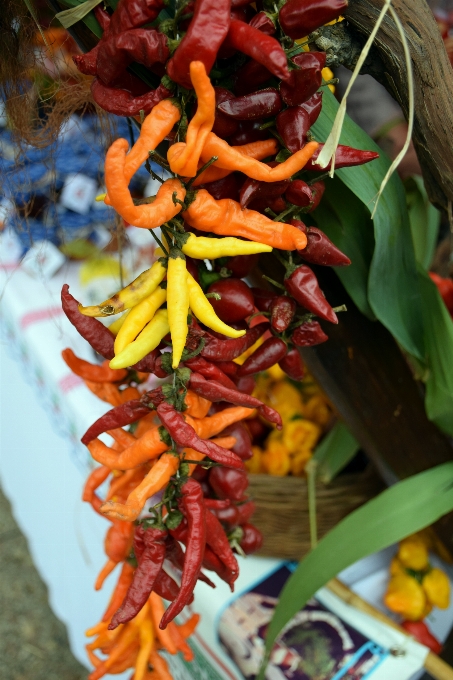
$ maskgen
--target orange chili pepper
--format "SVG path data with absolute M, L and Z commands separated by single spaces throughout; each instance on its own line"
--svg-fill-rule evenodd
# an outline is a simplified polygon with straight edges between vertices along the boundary
M 114 570 L 118 563 L 110 559 L 108 560 L 99 573 L 96 579 L 94 588 L 97 591 L 101 589 L 104 582 L 108 575 Z
M 129 153 L 126 157 L 124 171 L 125 178 L 128 184 L 135 173 L 139 168 L 149 157 L 149 151 L 154 150 L 164 139 L 169 133 L 173 127 L 180 119 L 180 109 L 173 99 L 165 99 L 157 104 L 143 122 L 141 128 L 139 137 Z
M 194 657 L 193 651 L 192 650 L 187 643 L 184 637 L 181 633 L 178 626 L 176 625 L 174 621 L 171 621 L 167 627 L 178 649 L 178 651 L 182 652 L 184 660 L 188 662 L 192 661 Z
M 201 397 L 193 392 L 192 390 L 188 390 L 185 397 L 185 403 L 187 407 L 186 411 L 184 413 L 191 416 L 195 418 L 204 418 L 207 414 L 209 410 L 211 405 L 210 401 Z
M 174 192 L 180 201 L 184 201 L 186 190 L 178 179 L 170 179 L 164 182 L 159 189 L 155 199 L 152 203 L 135 206 L 128 188 L 128 183 L 124 173 L 128 144 L 126 140 L 120 138 L 113 143 L 107 152 L 105 163 L 105 181 L 110 203 L 115 209 L 126 221 L 135 226 L 150 229 L 158 227 L 176 215 L 181 211 L 181 204 L 172 202 Z
M 118 406 L 122 403 L 121 394 L 118 388 L 115 384 L 106 382 L 102 383 L 95 382 L 88 380 L 84 380 L 86 385 L 97 397 L 113 406 Z
M 240 171 L 244 173 L 249 177 L 259 181 L 272 182 L 288 179 L 303 168 L 315 152 L 319 145 L 317 142 L 309 142 L 300 150 L 290 156 L 287 160 L 273 168 L 254 159 L 247 158 L 230 146 L 226 141 L 221 139 L 211 132 L 208 136 L 201 155 L 202 160 L 205 162 L 209 161 L 213 156 L 217 156 L 218 160 L 212 165 L 234 171 Z
M 121 403 L 124 403 L 133 399 L 137 399 L 141 397 L 139 390 L 135 387 L 129 386 L 124 389 L 119 391 L 121 392 L 120 393 Z
M 114 496 L 121 492 L 124 486 L 128 486 L 132 482 L 136 476 L 143 475 L 143 470 L 134 468 L 126 471 L 118 477 L 113 479 L 111 483 L 108 491 L 106 495 L 106 500 L 110 500 Z
M 73 373 L 84 379 L 94 382 L 118 382 L 124 379 L 127 375 L 127 369 L 111 369 L 106 361 L 101 365 L 95 365 L 76 356 L 72 349 L 66 348 L 61 353 L 63 359 Z
M 173 677 L 169 671 L 167 663 L 163 657 L 159 655 L 157 651 L 153 650 L 150 655 L 149 660 L 151 664 L 157 673 L 159 680 L 173 680 Z M 152 676 L 154 680 L 154 676 Z M 145 679 L 148 680 L 148 678 Z
M 133 444 L 118 454 L 98 439 L 94 440 L 87 445 L 92 456 L 96 461 L 113 469 L 124 470 L 132 469 L 145 462 L 154 459 L 169 448 L 160 438 L 158 426 L 155 426 Z
M 192 426 L 195 430 L 197 435 L 203 439 L 209 439 L 222 432 L 225 428 L 234 423 L 244 419 L 255 413 L 254 409 L 239 406 L 227 408 L 211 416 L 201 419 L 195 419 L 188 416 L 185 417 L 186 422 Z
M 127 561 L 123 565 L 118 581 L 107 608 L 101 620 L 109 623 L 111 618 L 121 604 L 133 579 L 134 569 Z M 89 634 L 88 630 L 86 634 Z
M 165 609 L 162 600 L 155 592 L 151 592 L 149 600 L 152 618 L 156 634 L 159 642 L 165 650 L 172 654 L 177 654 L 178 650 L 176 645 L 167 627 L 165 630 L 160 630 L 159 625 L 160 621 L 165 611 Z
M 96 489 L 105 481 L 110 474 L 112 470 L 107 467 L 101 465 L 101 466 L 94 469 L 90 474 L 85 483 L 84 488 L 82 494 L 82 500 L 86 502 L 91 502 L 95 493 Z
M 171 170 L 176 174 L 186 177 L 192 177 L 196 175 L 199 160 L 206 140 L 213 127 L 215 118 L 215 92 L 202 61 L 191 61 L 190 66 L 190 76 L 198 99 L 197 110 L 187 127 L 186 142 L 174 143 L 168 150 L 167 157 Z
M 222 199 L 217 201 L 204 189 L 198 191 L 195 200 L 184 213 L 184 218 L 191 226 L 203 231 L 208 231 L 224 236 L 238 236 L 284 250 L 304 249 L 307 243 L 307 239 L 305 234 L 289 224 L 273 221 L 260 213 L 249 209 L 242 209 L 239 203 L 231 199 Z
M 130 522 L 136 520 L 145 504 L 146 500 L 166 486 L 172 476 L 177 470 L 179 466 L 179 458 L 171 453 L 169 454 L 163 454 L 143 480 L 128 497 L 125 504 L 112 501 L 105 502 L 101 507 L 101 512 L 112 518 Z
M 126 431 L 119 427 L 105 432 L 108 434 L 118 443 L 124 448 L 126 448 L 133 444 L 137 441 L 135 436 L 129 432 Z
M 198 624 L 200 619 L 200 615 L 195 613 L 184 623 L 178 626 L 180 632 L 185 639 L 191 636 L 195 630 L 195 629 Z
M 277 153 L 278 145 L 276 140 L 273 138 L 266 140 L 262 140 L 243 145 L 230 147 L 234 150 L 246 157 L 258 160 L 262 160 Z M 209 167 L 198 177 L 194 181 L 192 185 L 194 187 L 206 183 L 216 181 L 225 177 L 234 171 L 215 166 L 214 164 Z

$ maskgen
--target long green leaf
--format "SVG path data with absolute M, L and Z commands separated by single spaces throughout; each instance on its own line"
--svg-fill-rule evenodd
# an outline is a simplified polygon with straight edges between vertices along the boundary
M 312 460 L 318 464 L 317 471 L 318 478 L 325 483 L 332 481 L 341 470 L 350 462 L 357 452 L 359 448 L 359 444 L 342 421 L 338 421 L 329 433 L 324 438 L 315 451 Z
M 413 242 L 416 260 L 427 271 L 432 261 L 437 241 L 440 223 L 440 213 L 430 202 L 421 176 L 408 177 L 404 184 L 406 192 L 406 199 Z
M 266 639 L 266 655 L 257 680 L 264 679 L 264 670 L 274 643 L 282 629 L 318 590 L 341 571 L 361 558 L 380 550 L 429 525 L 453 509 L 453 462 L 448 462 L 414 476 L 391 487 L 346 517 L 319 542 L 318 546 L 305 557 L 285 585 L 269 626 Z
M 375 245 L 373 228 L 369 212 L 366 207 L 343 183 L 337 176 L 327 181 L 325 194 L 318 208 L 314 214 L 316 221 L 329 237 L 351 260 L 351 266 L 337 268 L 336 272 L 354 302 L 363 314 L 372 320 L 376 318 L 368 302 L 368 278 Z
M 91 10 L 90 13 L 83 17 L 82 21 L 92 32 L 99 39 L 102 35 L 102 30 L 99 23 Z M 70 8 L 78 7 L 83 4 L 86 0 L 61 0 L 62 4 Z
M 425 271 L 420 268 L 420 282 L 423 301 L 423 318 L 426 334 L 425 339 L 428 357 L 428 377 L 426 383 L 425 408 L 428 416 L 441 429 L 453 437 L 453 322 L 445 305 L 435 285 Z
M 421 361 L 425 360 L 424 338 L 419 285 L 403 186 L 395 173 L 390 180 L 379 202 L 374 221 L 375 248 L 370 267 L 367 293 L 369 304 L 375 315 L 388 329 L 406 351 Z M 337 170 L 336 174 L 367 208 L 370 214 L 381 182 L 390 164 L 389 160 L 365 132 L 346 115 L 340 142 L 356 148 L 375 150 L 380 153 L 380 158 L 362 166 Z M 323 96 L 323 106 L 321 114 L 312 129 L 316 140 L 324 141 L 329 135 L 339 104 L 326 87 Z

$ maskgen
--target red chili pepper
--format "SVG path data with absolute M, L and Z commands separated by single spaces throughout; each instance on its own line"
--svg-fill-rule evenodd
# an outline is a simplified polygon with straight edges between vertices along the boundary
M 213 460 L 223 465 L 237 469 L 243 469 L 243 464 L 241 459 L 232 452 L 220 446 L 209 440 L 204 440 L 199 437 L 194 430 L 184 419 L 181 413 L 177 412 L 173 406 L 165 402 L 157 406 L 157 413 L 162 423 L 178 446 L 187 447 L 191 448 L 204 454 Z
M 292 181 L 285 192 L 285 198 L 291 203 L 300 207 L 308 207 L 312 203 L 313 197 L 312 191 L 309 185 L 302 180 L 297 179 Z
M 406 620 L 401 623 L 401 627 L 408 633 L 415 638 L 418 642 L 427 647 L 433 652 L 438 655 L 442 650 L 442 645 L 438 639 L 433 635 L 424 621 L 414 621 Z
M 296 268 L 284 278 L 284 284 L 290 295 L 301 305 L 309 311 L 324 319 L 333 323 L 338 323 L 337 316 L 327 301 L 322 291 L 319 286 L 317 279 L 313 271 L 306 265 L 301 265 Z
M 276 27 L 275 22 L 267 12 L 261 11 L 256 14 L 249 22 L 249 25 L 267 35 L 274 35 L 276 31 Z
M 273 409 L 254 397 L 240 392 L 236 390 L 229 389 L 219 383 L 212 381 L 205 380 L 203 376 L 192 372 L 189 382 L 190 387 L 195 393 L 212 402 L 218 402 L 225 401 L 235 405 L 258 409 L 259 413 L 268 421 L 276 424 L 278 429 L 281 429 L 282 423 L 280 415 Z
M 308 213 L 314 211 L 318 206 L 321 200 L 325 190 L 325 182 L 321 180 L 310 185 L 312 193 L 312 201 L 309 207 Z
M 237 374 L 238 366 L 235 362 L 231 361 L 220 361 L 215 363 L 227 376 L 233 377 Z
M 236 506 L 238 511 L 238 524 L 243 525 L 247 523 L 250 519 L 254 513 L 256 509 L 256 505 L 252 500 L 242 503 Z
M 255 305 L 259 311 L 269 312 L 273 300 L 278 297 L 276 293 L 272 291 L 264 289 L 254 287 L 250 290 L 252 290 L 254 297 Z
M 231 502 L 230 499 L 222 499 L 204 498 L 205 507 L 213 511 L 227 508 L 231 506 Z
M 303 347 L 314 346 L 322 343 L 328 340 L 328 336 L 326 335 L 317 321 L 312 320 L 304 323 L 297 327 L 292 333 L 291 340 L 296 346 Z
M 115 629 L 119 624 L 128 622 L 137 615 L 144 605 L 153 589 L 157 577 L 161 569 L 165 556 L 165 538 L 167 534 L 166 530 L 154 528 L 149 528 L 144 533 L 143 539 L 145 546 L 134 575 L 132 583 L 121 606 L 112 618 L 112 620 L 108 627 L 109 631 Z
M 81 314 L 78 301 L 69 293 L 69 286 L 64 283 L 61 293 L 62 308 L 68 319 L 73 324 L 80 334 L 91 346 L 97 352 L 106 359 L 112 359 L 114 356 L 114 336 L 98 319 Z
M 269 327 L 268 322 L 263 322 L 248 330 L 246 334 L 240 338 L 236 339 L 221 340 L 212 336 L 208 337 L 208 342 L 200 354 L 207 359 L 228 361 L 237 358 L 257 341 Z
M 140 96 L 134 96 L 126 90 L 108 86 L 103 84 L 98 78 L 94 78 L 91 87 L 91 92 L 94 100 L 101 108 L 110 113 L 120 116 L 136 116 L 142 109 L 146 115 L 161 101 L 171 96 L 171 91 L 160 84 L 158 88 Z
M 180 591 L 179 587 L 172 577 L 167 574 L 162 568 L 156 579 L 153 589 L 158 595 L 168 601 L 173 602 L 177 598 Z M 186 604 L 191 604 L 194 598 L 193 593 Z
M 279 113 L 276 119 L 277 130 L 283 140 L 286 147 L 291 153 L 295 153 L 304 147 L 307 142 L 307 134 L 311 124 L 310 119 L 310 115 L 307 110 L 301 105 L 299 106 L 291 107 L 284 110 Z
M 269 434 L 270 431 L 268 427 L 264 424 L 260 418 L 256 417 L 252 418 L 246 420 L 246 426 L 250 434 L 253 444 L 257 444 L 260 445 L 263 441 Z
M 82 443 L 86 445 L 90 442 L 95 439 L 101 434 L 110 430 L 132 424 L 150 413 L 150 409 L 141 400 L 135 399 L 124 403 L 112 409 L 99 418 L 90 426 L 81 439 Z
M 319 91 L 302 104 L 300 106 L 308 112 L 310 119 L 310 126 L 312 126 L 316 121 L 321 111 L 322 107 L 322 100 L 323 92 Z
M 304 376 L 304 365 L 301 357 L 297 349 L 298 348 L 294 348 L 289 350 L 285 357 L 278 362 L 281 369 L 292 379 L 298 381 L 302 380 Z
M 269 134 L 267 130 L 261 130 L 260 127 L 264 121 L 262 120 L 257 120 L 253 121 L 238 121 L 238 131 L 228 139 L 231 146 L 240 146 L 254 142 L 266 140 L 269 138 Z
M 240 52 L 246 54 L 269 70 L 269 72 L 284 81 L 289 79 L 290 75 L 287 64 L 286 54 L 278 41 L 274 38 L 265 34 L 242 21 L 232 20 L 228 32 L 228 43 Z
M 220 510 L 215 510 L 214 513 L 221 522 L 226 524 L 231 527 L 241 525 L 248 523 L 256 509 L 256 504 L 252 501 L 248 501 L 245 503 L 241 503 L 237 505 L 231 504 L 228 508 Z
M 170 54 L 167 44 L 167 36 L 152 29 L 134 28 L 109 37 L 106 41 L 101 41 L 97 57 L 96 74 L 105 85 L 115 85 L 116 78 L 122 74 L 127 66 L 133 62 L 138 62 L 149 68 L 156 62 L 164 64 L 167 60 Z
M 281 196 L 286 191 L 290 184 L 290 179 L 273 182 L 266 182 L 255 180 L 250 178 L 246 178 L 240 190 L 240 204 L 243 209 L 251 205 L 253 207 L 256 201 L 264 201 L 266 204 L 273 199 Z
M 299 70 L 292 70 L 289 79 L 281 84 L 280 89 L 280 93 L 284 102 L 289 106 L 296 106 L 311 98 L 321 85 L 322 81 L 322 70 L 325 66 L 326 58 L 326 52 L 303 52 L 292 59 L 293 63 L 299 67 Z
M 232 8 L 234 8 L 246 6 L 250 5 L 253 0 L 232 0 L 231 5 Z
M 233 501 L 240 501 L 244 499 L 244 495 L 249 485 L 247 474 L 245 471 L 233 470 L 228 470 L 227 468 L 217 467 L 210 470 L 209 483 L 217 496 L 221 499 L 229 499 Z
M 185 556 L 180 588 L 178 595 L 166 611 L 159 625 L 160 629 L 165 629 L 169 622 L 173 620 L 182 610 L 192 595 L 201 570 L 206 541 L 206 511 L 204 505 L 203 493 L 200 485 L 194 478 L 190 478 L 181 485 L 181 498 L 179 504 L 181 510 L 187 519 L 188 531 Z
M 349 258 L 337 248 L 323 232 L 315 227 L 307 227 L 302 221 L 292 219 L 291 224 L 304 232 L 307 236 L 307 245 L 304 250 L 298 251 L 300 256 L 305 260 L 314 264 L 329 266 L 347 266 L 352 263 Z
M 220 200 L 224 198 L 229 198 L 236 201 L 239 201 L 239 185 L 236 173 L 232 173 L 221 179 L 214 182 L 204 184 L 199 186 L 199 189 L 205 188 L 216 200 Z
M 215 87 L 216 109 L 214 126 L 212 130 L 216 135 L 223 139 L 226 139 L 237 132 L 238 128 L 238 123 L 223 113 L 218 107 L 224 103 L 236 97 L 231 91 L 221 87 Z
M 288 327 L 292 321 L 296 311 L 297 306 L 295 301 L 290 297 L 281 295 L 273 299 L 270 306 L 271 320 L 271 325 L 273 329 L 279 333 L 284 332 Z
M 247 555 L 254 553 L 262 547 L 263 541 L 263 537 L 260 531 L 252 524 L 246 523 L 241 527 L 244 532 L 239 544 L 244 553 Z
M 235 323 L 243 320 L 254 313 L 254 300 L 253 295 L 248 285 L 240 279 L 232 278 L 227 279 L 220 279 L 209 286 L 208 293 L 213 293 L 220 295 L 220 299 L 212 298 L 210 300 L 215 312 L 221 320 L 228 324 Z
M 255 379 L 252 374 L 248 376 L 244 376 L 240 377 L 235 380 L 237 390 L 245 394 L 252 394 L 255 388 Z
M 230 24 L 230 18 L 231 0 L 196 0 L 195 4 L 194 15 L 187 31 L 180 44 L 167 64 L 167 72 L 170 78 L 187 89 L 193 89 L 189 71 L 190 62 L 194 60 L 203 62 L 207 73 L 209 73 L 216 59 L 218 50 L 229 32 Z
M 110 29 L 111 33 L 115 33 L 144 25 L 153 22 L 164 7 L 165 3 L 161 0 L 120 0 L 117 5 L 115 11 L 111 17 Z
M 268 68 L 254 59 L 252 59 L 240 68 L 236 75 L 234 91 L 239 95 L 247 94 L 254 91 L 266 82 L 272 77 L 272 74 Z
M 262 345 L 258 347 L 252 355 L 247 358 L 243 365 L 238 369 L 238 376 L 245 376 L 263 371 L 269 368 L 280 361 L 285 355 L 287 351 L 287 345 L 282 339 L 275 337 L 270 337 Z
M 206 543 L 225 566 L 228 570 L 230 574 L 231 582 L 235 581 L 239 574 L 239 569 L 237 561 L 232 551 L 226 535 L 218 519 L 211 511 L 206 510 Z
M 444 278 L 433 272 L 429 272 L 430 277 L 437 287 L 441 296 L 451 315 L 453 316 L 453 280 L 449 278 Z
M 178 541 L 173 535 L 173 530 L 167 538 L 166 545 L 166 556 L 172 563 L 175 566 L 181 571 L 183 571 L 185 555 Z M 202 572 L 200 572 L 198 579 L 213 588 L 217 586 Z
M 280 112 L 282 107 L 281 97 L 275 88 L 269 88 L 261 90 L 245 95 L 239 97 L 231 98 L 218 105 L 218 109 L 229 117 L 238 120 L 254 120 L 273 116 Z
M 296 39 L 307 36 L 315 30 L 339 17 L 348 6 L 347 0 L 288 0 L 279 11 L 279 21 L 282 29 L 291 38 Z
M 236 389 L 235 383 L 223 372 L 219 366 L 203 359 L 201 356 L 197 356 L 189 360 L 185 361 L 185 365 L 193 371 L 200 373 L 204 377 L 208 379 L 217 381 L 229 389 Z
M 224 264 L 224 267 L 230 271 L 235 278 L 241 279 L 250 274 L 257 264 L 259 259 L 259 254 L 253 254 L 249 255 L 240 255 L 229 257 Z
M 378 153 L 370 150 L 361 150 L 343 145 L 338 145 L 335 155 L 335 168 L 337 169 L 356 166 L 364 164 L 376 159 L 380 156 Z M 309 161 L 304 167 L 304 171 L 311 171 L 324 172 L 330 170 L 331 166 L 331 163 L 324 167 L 314 164 L 325 144 L 319 144 L 317 149 Z
M 219 436 L 231 436 L 235 437 L 236 441 L 235 445 L 230 449 L 244 461 L 249 459 L 253 456 L 253 452 L 251 448 L 251 438 L 248 430 L 245 424 L 241 422 L 238 422 L 224 429 Z
M 238 576 L 232 573 L 225 565 L 211 548 L 207 545 L 205 549 L 205 553 L 202 566 L 209 570 L 213 571 L 229 585 L 232 592 L 234 591 L 234 582 Z

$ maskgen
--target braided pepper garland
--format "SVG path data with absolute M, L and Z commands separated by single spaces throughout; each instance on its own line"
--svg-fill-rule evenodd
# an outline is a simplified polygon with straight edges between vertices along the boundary
M 107 560 L 95 584 L 98 589 L 118 564 L 122 564 L 119 580 L 101 622 L 87 633 L 98 637 L 86 647 L 94 668 L 89 680 L 134 667 L 134 680 L 172 678 L 159 649 L 193 658 L 186 640 L 198 623 L 196 614 L 178 627 L 173 620 L 191 600 L 198 579 L 215 587 L 203 570 L 212 570 L 233 589 L 239 571 L 235 553 L 248 554 L 260 548 L 263 538 L 250 521 L 255 505 L 247 496 L 248 480 L 243 464 L 253 456 L 247 419 L 261 417 L 280 430 L 282 423 L 279 414 L 252 395 L 257 374 L 277 363 L 295 381 L 305 373 L 297 347 L 316 345 L 329 339 L 315 317 L 338 324 L 337 315 L 324 296 L 308 263 L 342 267 L 351 263 L 317 226 L 306 226 L 299 218 L 317 207 L 325 190 L 322 169 L 314 163 L 323 147 L 311 138 L 310 129 L 321 111 L 326 55 L 294 42 L 341 15 L 347 0 L 265 0 L 258 14 L 246 0 L 177 0 L 173 18 L 162 18 L 163 0 L 120 0 L 112 15 L 98 6 L 94 11 L 104 33 L 97 47 L 74 60 L 80 71 L 93 77 L 92 94 L 99 106 L 118 115 L 141 116 L 141 134 L 131 149 L 124 138 L 114 141 L 105 160 L 106 202 L 135 227 L 162 230 L 158 260 L 129 285 L 97 306 L 81 306 L 63 286 L 62 306 L 71 323 L 106 361 L 98 367 L 78 359 L 69 348 L 62 355 L 68 365 L 111 409 L 88 429 L 82 439 L 98 466 L 88 478 L 82 497 L 111 522 L 105 541 Z M 128 187 L 133 174 L 151 157 L 173 176 L 162 183 L 156 196 L 134 201 Z M 280 292 L 250 287 L 242 280 L 254 268 L 261 253 L 273 251 L 286 269 L 283 282 L 271 281 Z M 338 146 L 335 167 L 345 167 L 372 161 L 376 153 Z M 137 62 L 164 78 L 153 91 L 127 68 Z M 146 390 L 148 373 L 167 380 L 157 389 Z M 121 314 L 108 329 L 95 318 Z M 155 151 L 164 140 L 170 141 L 166 159 Z M 101 500 L 97 489 L 106 482 L 109 488 Z M 99 437 L 106 432 L 114 442 L 108 446 Z M 161 597 L 171 603 L 166 612 Z

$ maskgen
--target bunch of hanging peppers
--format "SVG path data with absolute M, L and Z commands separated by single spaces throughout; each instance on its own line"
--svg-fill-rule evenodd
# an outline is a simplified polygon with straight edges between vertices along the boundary
M 82 306 L 64 285 L 61 300 L 67 317 L 105 362 L 100 366 L 90 365 L 65 349 L 64 359 L 95 393 L 114 407 L 90 427 L 82 439 L 99 466 L 89 476 L 83 498 L 111 522 L 105 544 L 108 560 L 95 585 L 100 588 L 107 575 L 122 562 L 120 578 L 102 622 L 89 632 L 99 636 L 88 648 L 95 669 L 92 680 L 114 670 L 135 667 L 134 680 L 171 677 L 154 653 L 158 647 L 190 654 L 173 620 L 191 600 L 198 579 L 213 585 L 204 570 L 212 570 L 232 588 L 239 572 L 235 553 L 248 554 L 260 548 L 263 539 L 251 522 L 254 503 L 248 496 L 244 462 L 252 457 L 251 438 L 242 420 L 259 419 L 280 430 L 280 414 L 253 395 L 256 375 L 277 364 L 293 380 L 300 380 L 305 372 L 298 349 L 327 341 L 324 322 L 338 323 L 336 312 L 326 299 L 310 265 L 347 266 L 351 261 L 327 237 L 311 215 L 322 199 L 329 167 L 316 163 L 322 147 L 309 132 L 321 111 L 323 87 L 328 86 L 325 52 L 310 51 L 310 34 L 328 22 L 340 19 L 347 0 L 259 0 L 177 0 L 173 6 L 161 0 L 119 0 L 113 13 L 98 6 L 93 11 L 104 33 L 95 48 L 73 59 L 80 72 L 93 76 L 92 95 L 97 104 L 111 113 L 134 118 L 141 131 L 134 144 L 118 138 L 108 150 L 105 162 L 106 202 L 130 225 L 149 230 L 159 244 L 158 260 L 130 284 L 96 306 Z M 245 280 L 257 266 L 260 254 L 273 252 L 284 267 L 284 279 L 252 286 Z M 143 163 L 161 185 L 156 195 L 134 200 L 129 190 L 130 179 Z M 371 162 L 378 154 L 339 145 L 334 156 L 336 168 Z M 137 63 L 147 68 L 147 82 L 158 82 L 153 89 L 137 76 Z M 160 178 L 150 169 L 150 159 L 164 168 L 167 179 Z M 146 382 L 150 373 L 163 381 L 152 390 Z M 116 316 L 108 329 L 97 317 Z M 106 432 L 113 438 L 110 447 L 98 437 Z M 110 485 L 102 500 L 98 488 L 108 481 Z M 101 662 L 92 650 L 99 649 L 109 657 Z M 171 603 L 165 613 L 159 597 Z M 172 627 L 174 640 L 162 637 Z M 190 633 L 195 624 L 183 624 Z

